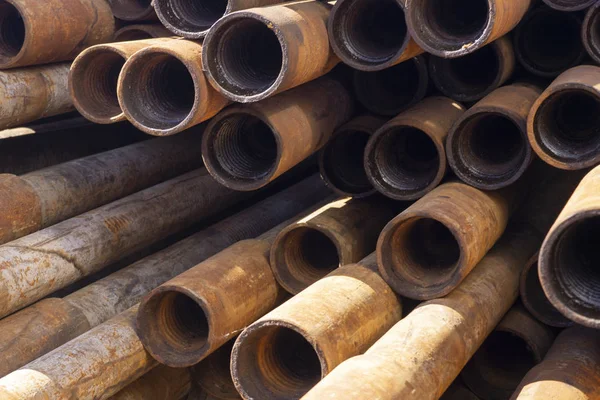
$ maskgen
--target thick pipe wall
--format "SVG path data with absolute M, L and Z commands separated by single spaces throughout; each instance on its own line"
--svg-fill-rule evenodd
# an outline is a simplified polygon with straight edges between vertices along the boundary
M 583 10 L 593 5 L 597 1 L 593 0 L 543 0 L 545 4 L 557 10 L 570 12 Z
M 590 7 L 586 14 L 582 28 L 582 38 L 583 44 L 589 56 L 598 64 L 600 64 L 600 4 L 594 1 L 594 5 Z

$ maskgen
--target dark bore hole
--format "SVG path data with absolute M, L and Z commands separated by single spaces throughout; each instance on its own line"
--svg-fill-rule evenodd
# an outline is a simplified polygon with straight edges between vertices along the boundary
M 323 161 L 323 167 L 325 175 L 334 186 L 343 192 L 356 195 L 371 191 L 372 187 L 368 179 L 364 168 L 363 157 L 366 145 L 370 137 L 368 133 L 359 131 L 349 131 L 341 133 L 333 139 L 332 139 L 324 150 Z
M 295 276 L 300 275 L 306 278 L 306 281 L 314 282 L 340 266 L 340 260 L 337 248 L 330 238 L 320 231 L 310 228 L 302 227 L 289 232 L 282 244 L 282 248 L 285 253 L 284 261 L 287 265 L 287 269 L 295 272 L 290 275 Z
M 18 10 L 11 4 L 4 2 L 0 4 L 0 57 L 5 58 L 11 58 L 16 56 L 21 51 L 25 38 L 25 24 Z
M 180 30 L 187 32 L 202 32 L 209 29 L 215 22 L 225 14 L 228 0 L 164 0 L 158 2 L 163 16 L 169 24 Z
M 487 23 L 489 10 L 487 0 L 422 0 L 423 5 L 415 8 L 423 11 L 418 11 L 417 21 L 423 24 L 424 33 L 428 33 L 426 38 L 428 42 L 444 41 L 441 47 L 457 45 L 463 42 L 473 41 L 479 37 L 483 32 Z

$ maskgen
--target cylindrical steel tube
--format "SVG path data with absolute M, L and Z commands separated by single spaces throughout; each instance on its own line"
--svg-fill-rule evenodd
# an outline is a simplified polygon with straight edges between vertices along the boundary
M 547 5 L 557 10 L 564 11 L 579 11 L 591 6 L 597 1 L 595 0 L 543 0 Z
M 308 216 L 289 225 L 278 234 L 271 249 L 270 261 L 273 272 L 280 285 L 291 294 L 297 294 L 320 279 L 341 266 L 356 263 L 374 251 L 378 237 L 385 225 L 407 205 L 400 203 L 396 203 L 378 196 L 374 196 L 367 199 L 355 199 L 345 198 L 331 202 Z
M 429 59 L 429 70 L 431 79 L 436 88 L 445 95 L 458 101 L 471 102 L 480 100 L 505 83 L 512 75 L 515 69 L 516 62 L 512 43 L 510 38 L 506 35 L 474 52 L 455 59 L 432 56 Z
M 465 109 L 462 105 L 446 97 L 436 96 L 424 100 L 385 124 L 371 136 L 365 150 L 364 165 L 368 178 L 378 191 L 391 198 L 399 200 L 414 200 L 420 198 L 438 186 L 446 174 L 447 164 L 445 143 L 448 132 L 457 119 L 464 113 Z
M 532 0 L 474 0 L 466 2 L 462 0 L 406 0 L 406 21 L 409 31 L 416 43 L 426 51 L 438 57 L 449 58 L 461 57 L 474 52 L 509 32 L 519 23 L 530 7 Z
M 336 130 L 333 137 L 323 148 L 320 152 L 319 159 L 320 172 L 323 179 L 330 188 L 342 196 L 360 198 L 373 195 L 376 191 L 368 179 L 364 167 L 363 161 L 365 148 L 371 135 L 385 123 L 386 119 L 370 115 L 363 115 L 353 119 Z
M 0 5 L 0 69 L 10 68 L 72 60 L 85 48 L 96 44 L 108 42 L 112 40 L 115 28 L 114 18 L 108 3 L 104 0 L 3 0 Z
M 375 114 L 387 116 L 395 116 L 419 102 L 427 95 L 430 83 L 426 56 L 420 55 L 392 67 L 379 71 L 366 71 L 354 70 L 353 84 L 357 99 L 364 107 Z
M 192 374 L 192 380 L 195 386 L 199 388 L 209 399 L 228 400 L 235 400 L 241 398 L 233 382 L 230 367 L 231 354 L 235 339 L 232 339 L 201 362 L 191 368 Z M 202 398 L 196 400 L 204 400 Z
M 560 12 L 543 5 L 532 10 L 524 19 L 520 25 L 515 31 L 513 39 L 516 57 L 520 64 L 529 72 L 542 77 L 551 78 L 555 77 L 564 71 L 581 63 L 585 56 L 586 52 L 582 42 L 581 32 L 582 26 L 582 17 L 577 13 Z
M 130 384 L 113 396 L 108 400 L 177 400 L 181 399 L 190 392 L 191 386 L 190 372 L 189 369 L 183 368 L 177 369 L 164 366 L 159 366 Z
M 595 4 L 587 11 L 582 28 L 582 38 L 583 44 L 589 55 L 597 64 L 600 64 L 600 5 L 597 1 L 593 0 Z
M 600 67 L 583 65 L 571 69 L 560 75 L 542 94 L 534 104 L 529 114 L 527 127 L 529 140 L 536 153 L 547 163 L 555 167 L 565 169 L 581 169 L 593 166 L 600 162 L 600 131 L 598 127 L 600 123 Z
M 127 25 L 115 32 L 114 39 L 115 42 L 122 42 L 151 39 L 172 36 L 172 33 L 160 24 L 136 24 L 132 25 Z
M 424 52 L 413 40 L 407 29 L 405 21 L 404 0 L 338 0 L 332 10 L 328 23 L 328 29 L 330 41 L 333 50 L 344 63 L 356 69 L 364 71 L 379 71 L 408 60 Z
M 232 353 L 232 373 L 234 382 L 243 399 L 299 399 L 344 360 L 364 352 L 402 317 L 402 307 L 399 299 L 377 272 L 376 255 L 372 254 L 358 264 L 341 267 L 246 328 L 237 340 Z
M 504 400 L 509 398 L 529 370 L 541 362 L 554 341 L 555 335 L 551 328 L 539 322 L 530 315 L 518 304 L 510 310 L 495 329 L 485 340 L 461 372 L 461 376 L 466 385 L 482 400 Z
M 159 45 L 154 45 L 137 52 L 129 58 L 122 68 L 117 87 L 117 94 L 120 106 L 128 120 L 139 129 L 147 133 L 159 136 L 170 135 L 180 132 L 212 117 L 226 106 L 229 102 L 210 86 L 202 70 L 202 45 L 196 42 L 178 39 L 170 39 Z
M 152 5 L 152 0 L 107 0 L 115 17 L 124 21 L 141 21 L 156 20 L 157 16 Z
M 556 340 L 543 361 L 529 372 L 523 380 L 511 398 L 511 400 L 593 400 L 600 398 L 600 337 L 597 330 L 577 326 L 563 331 Z
M 336 129 L 351 118 L 354 107 L 350 94 L 340 82 L 331 78 L 325 77 L 257 103 L 229 107 L 211 120 L 204 134 L 202 146 L 203 158 L 208 170 L 218 182 L 232 189 L 244 191 L 255 190 L 266 185 L 323 147 L 333 135 Z
M 450 167 L 459 178 L 472 186 L 482 189 L 493 190 L 503 188 L 517 181 L 525 172 L 532 162 L 533 154 L 527 135 L 527 118 L 534 103 L 541 94 L 541 90 L 533 85 L 521 84 L 513 84 L 495 90 L 464 113 L 454 125 L 449 134 L 446 143 L 447 155 Z
M 330 48 L 327 30 L 327 21 L 331 7 L 326 1 L 304 0 L 285 4 L 250 9 L 229 14 L 218 21 L 211 29 L 203 42 L 205 55 L 202 60 L 207 77 L 213 87 L 230 100 L 243 103 L 258 101 L 313 80 L 328 72 L 340 61 Z

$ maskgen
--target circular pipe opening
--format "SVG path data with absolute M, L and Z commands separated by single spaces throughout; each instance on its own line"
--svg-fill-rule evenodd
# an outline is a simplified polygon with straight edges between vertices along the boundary
M 583 42 L 590 56 L 598 63 L 600 63 L 600 3 L 598 3 L 591 7 L 586 16 L 583 29 Z
M 568 89 L 556 92 L 545 99 L 538 108 L 534 116 L 533 129 L 536 141 L 543 152 L 564 163 L 593 163 L 600 149 L 600 99 L 592 93 L 585 90 Z
M 543 0 L 546 4 L 552 7 L 562 11 L 579 11 L 591 6 L 597 1 L 595 0 Z
M 24 44 L 26 32 L 25 24 L 21 15 L 17 8 L 11 4 L 4 1 L 0 3 L 0 63 L 5 64 L 20 53 Z
M 251 328 L 242 335 L 234 347 L 234 353 L 232 359 L 232 372 L 236 385 L 241 392 L 246 394 L 245 398 L 278 400 L 293 399 L 299 399 L 318 383 L 322 376 L 321 362 L 317 353 L 311 344 L 301 334 L 294 330 L 283 326 L 264 325 L 259 328 Z
M 168 130 L 174 128 L 183 122 L 191 114 L 195 104 L 196 88 L 192 75 L 184 64 L 178 59 L 168 54 L 156 52 L 150 52 L 142 56 L 131 59 L 123 74 L 122 83 L 123 88 L 126 88 L 121 95 L 121 103 L 129 118 L 146 127 L 155 130 Z
M 161 20 L 167 27 L 172 28 L 177 34 L 184 34 L 191 37 L 200 38 L 202 33 L 206 31 L 226 13 L 228 4 L 228 0 L 155 0 L 155 8 Z
M 146 17 L 151 12 L 152 6 L 151 4 L 152 0 L 111 0 L 109 2 L 114 15 L 118 18 L 127 21 L 131 21 Z

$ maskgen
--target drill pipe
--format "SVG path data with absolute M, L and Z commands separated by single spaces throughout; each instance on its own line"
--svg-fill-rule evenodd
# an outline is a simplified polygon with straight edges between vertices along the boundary
M 501 236 L 517 201 L 521 194 L 516 188 L 509 188 L 494 192 L 485 192 L 462 183 L 455 182 L 442 185 L 435 189 L 392 220 L 382 231 L 377 244 L 379 270 L 386 281 L 397 293 L 413 299 L 428 300 L 447 295 L 462 282 Z
M 326 2 L 308 0 L 238 11 L 221 18 L 210 30 L 204 41 L 205 56 L 202 60 L 204 70 L 211 85 L 225 97 L 236 102 L 246 103 L 258 101 L 303 84 L 326 74 L 340 61 L 330 48 L 327 30 L 327 21 L 332 6 Z
M 510 310 L 494 330 L 485 340 L 461 372 L 461 376 L 466 385 L 482 400 L 505 400 L 509 398 L 529 370 L 542 361 L 554 341 L 555 335 L 551 328 L 539 322 L 530 315 L 518 304 Z
M 235 339 L 232 339 L 204 360 L 191 368 L 192 374 L 192 380 L 195 386 L 212 399 L 227 400 L 231 400 L 242 399 L 236 389 L 231 376 L 230 367 L 231 354 Z
M 142 40 L 172 36 L 172 33 L 160 24 L 136 24 L 132 25 L 127 25 L 115 32 L 114 38 L 114 42 L 122 42 Z
M 374 251 L 381 231 L 391 219 L 407 206 L 405 204 L 393 202 L 380 196 L 374 196 L 367 199 L 356 199 L 346 198 L 333 201 L 311 214 L 289 225 L 278 234 L 271 248 L 270 262 L 275 277 L 280 285 L 291 294 L 297 294 L 320 279 L 341 266 L 356 263 Z
M 117 85 L 117 94 L 120 106 L 128 120 L 139 129 L 151 135 L 162 136 L 175 134 L 211 118 L 230 103 L 210 86 L 202 70 L 202 45 L 196 42 L 173 38 L 160 45 L 151 46 L 134 53 L 123 66 Z
M 527 126 L 529 141 L 537 155 L 547 163 L 557 168 L 573 170 L 591 167 L 600 162 L 600 131 L 598 127 L 600 123 L 600 67 L 583 65 L 571 69 L 560 75 L 542 94 L 535 102 L 529 114 Z
M 0 321 L 0 356 L 4 362 L 0 364 L 0 377 L 30 362 L 136 304 L 146 294 L 156 287 L 236 242 L 253 237 L 294 216 L 300 211 L 323 199 L 329 192 L 316 176 L 289 188 L 243 211 L 189 237 L 161 251 L 147 257 L 103 279 L 89 285 L 61 299 L 50 298 L 43 300 Z
M 5 0 L 0 5 L 0 69 L 10 68 L 72 60 L 85 48 L 100 43 L 110 42 L 113 38 L 115 27 L 114 18 L 108 3 L 104 0 Z
M 379 71 L 406 61 L 424 52 L 413 40 L 407 29 L 405 22 L 404 0 L 337 0 L 332 10 L 328 23 L 328 29 L 331 46 L 336 55 L 346 64 L 357 70 L 368 71 Z
M 363 198 L 375 194 L 376 191 L 368 179 L 364 167 L 363 158 L 366 145 L 371 135 L 388 120 L 380 117 L 369 115 L 363 115 L 353 119 L 336 130 L 332 139 L 324 146 L 319 155 L 319 165 L 321 176 L 327 185 L 338 194 L 345 197 Z
M 181 399 L 190 392 L 191 387 L 190 372 L 188 369 L 177 369 L 164 366 L 159 366 L 152 370 L 127 386 L 108 400 L 176 400 Z
M 516 57 L 519 62 L 526 70 L 535 75 L 547 78 L 554 78 L 564 71 L 581 63 L 586 54 L 581 35 L 582 27 L 582 17 L 577 13 L 560 12 L 543 5 L 532 10 L 515 31 L 513 39 Z
M 594 5 L 587 11 L 582 28 L 582 38 L 583 44 L 589 55 L 597 64 L 600 64 L 600 4 L 594 0 Z
M 514 84 L 496 89 L 462 115 L 450 131 L 446 143 L 446 151 L 450 167 L 459 178 L 470 185 L 483 190 L 496 190 L 510 185 L 518 180 L 525 172 L 532 162 L 533 154 L 527 135 L 527 118 L 534 103 L 541 94 L 541 90 L 533 85 Z
M 545 4 L 557 10 L 562 11 L 578 11 L 583 10 L 593 5 L 597 0 L 543 0 Z
M 384 195 L 397 200 L 415 200 L 423 196 L 438 186 L 446 174 L 447 166 L 445 143 L 447 135 L 452 126 L 465 111 L 464 107 L 451 99 L 435 95 L 426 99 L 389 121 L 370 137 L 365 150 L 364 165 L 368 178 L 375 188 Z
M 235 343 L 232 355 L 231 370 L 234 382 L 242 398 L 267 400 L 280 399 L 299 399 L 338 365 L 349 358 L 363 353 L 402 317 L 402 308 L 400 300 L 377 272 L 376 257 L 374 253 L 357 264 L 341 267 L 246 328 Z
M 406 0 L 406 23 L 411 36 L 420 47 L 429 53 L 442 58 L 454 58 L 461 57 L 474 52 L 510 32 L 524 17 L 532 2 L 531 0 L 478 0 L 465 2 L 461 0 Z
M 117 18 L 124 21 L 150 21 L 158 19 L 153 6 L 150 0 L 107 0 L 110 5 L 113 15 Z
M 474 52 L 459 58 L 444 58 L 433 56 L 429 57 L 429 74 L 433 83 L 438 90 L 447 96 L 461 102 L 471 102 L 480 100 L 505 83 L 512 75 L 515 69 L 516 61 L 511 39 L 507 36 L 503 36 L 486 46 Z
M 341 364 L 305 396 L 303 400 L 341 399 L 348 400 L 377 399 L 382 400 L 437 400 L 459 374 L 462 368 L 512 305 L 518 296 L 519 276 L 524 265 L 538 249 L 548 228 L 573 189 L 576 184 L 566 173 L 562 172 L 564 180 L 547 183 L 549 170 L 545 177 L 541 174 L 526 205 L 512 221 L 515 221 L 501 240 L 483 259 L 475 270 L 448 296 L 422 304 L 396 325 L 362 356 L 352 358 Z M 546 184 L 539 186 L 541 179 Z
M 560 334 L 548 352 L 544 360 L 527 374 L 511 398 L 511 400 L 595 400 L 600 398 L 600 338 L 597 330 L 577 326 L 565 330 Z
M 211 120 L 203 136 L 202 151 L 205 164 L 210 173 L 219 183 L 235 190 L 248 191 L 259 189 L 275 179 L 323 147 L 333 135 L 336 129 L 352 117 L 354 106 L 353 99 L 343 85 L 336 80 L 325 77 L 257 103 L 229 107 Z
M 74 104 L 78 111 L 87 119 L 99 124 L 109 124 L 118 122 L 126 119 L 121 109 L 117 96 L 117 89 L 118 79 L 124 64 L 133 54 L 140 50 L 153 45 L 159 45 L 172 39 L 156 39 L 140 40 L 98 45 L 93 46 L 83 51 L 74 61 L 71 67 L 68 81 L 69 91 Z
M 91 211 L 11 242 L 0 247 L 0 316 L 5 316 L 105 267 L 116 260 L 185 228 L 203 218 L 222 210 L 246 197 L 223 187 L 213 180 L 204 169 L 199 169 Z

